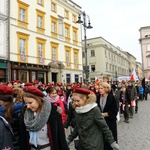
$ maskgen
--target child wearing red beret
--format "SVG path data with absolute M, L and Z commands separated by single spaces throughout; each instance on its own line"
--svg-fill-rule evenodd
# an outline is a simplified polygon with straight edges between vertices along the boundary
M 66 112 L 63 102 L 58 94 L 56 89 L 52 87 L 53 88 L 48 88 L 46 92 L 47 92 L 47 98 L 52 104 L 52 105 L 56 106 L 59 113 L 61 114 L 62 118 L 62 123 L 64 124 L 66 121 Z
M 35 87 L 30 86 L 28 87 L 23 88 L 24 93 L 23 94 L 23 98 L 27 108 L 26 108 L 24 116 L 24 120 L 26 127 L 27 131 L 29 131 L 29 141 L 31 148 L 31 150 L 37 149 L 48 150 L 68 150 L 68 144 L 67 146 L 65 135 L 63 126 L 61 118 L 61 115 L 58 114 L 56 108 L 51 105 L 50 101 L 44 97 L 44 95 L 42 91 Z
M 76 113 L 75 115 L 76 125 L 73 131 L 68 137 L 67 139 L 68 145 L 73 141 L 73 139 L 79 136 L 79 149 L 100 150 L 104 150 L 103 139 L 103 135 L 108 142 L 114 150 L 119 150 L 119 147 L 117 143 L 115 142 L 111 132 L 108 127 L 105 120 L 102 115 L 96 103 L 96 95 L 91 91 L 87 89 L 83 88 L 74 88 L 72 97 Z

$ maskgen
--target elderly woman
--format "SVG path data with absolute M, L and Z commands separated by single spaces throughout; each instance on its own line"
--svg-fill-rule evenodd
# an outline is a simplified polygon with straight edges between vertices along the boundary
M 117 140 L 117 127 L 116 118 L 118 111 L 118 103 L 117 101 L 113 95 L 110 91 L 111 91 L 111 86 L 106 82 L 101 82 L 99 86 L 99 91 L 100 93 L 98 97 L 97 95 L 97 103 L 102 113 L 102 116 L 105 118 L 106 122 L 109 127 L 109 128 L 112 132 L 113 136 L 116 142 Z M 105 139 L 104 140 L 104 149 L 107 150 L 112 150 L 112 149 Z

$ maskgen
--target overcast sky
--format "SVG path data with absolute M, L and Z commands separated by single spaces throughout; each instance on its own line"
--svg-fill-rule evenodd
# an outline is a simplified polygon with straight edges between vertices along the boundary
M 139 29 L 142 27 L 146 26 L 150 26 L 150 0 L 73 0 L 75 3 L 82 7 L 82 11 L 85 11 L 87 15 L 89 15 L 93 29 L 87 30 L 87 38 L 99 37 L 100 36 L 107 40 L 108 41 L 115 46 L 119 46 L 123 51 L 127 51 L 137 58 L 137 61 L 141 62 L 141 50 L 139 42 L 140 34 Z

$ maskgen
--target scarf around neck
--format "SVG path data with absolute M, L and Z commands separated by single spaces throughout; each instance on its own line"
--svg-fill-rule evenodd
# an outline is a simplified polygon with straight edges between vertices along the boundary
M 54 103 L 58 101 L 59 100 L 59 96 L 57 95 L 55 99 L 52 98 L 48 96 L 45 98 L 47 99 L 52 103 Z
M 29 131 L 39 131 L 46 123 L 47 122 L 51 112 L 51 105 L 50 100 L 49 102 L 46 98 L 45 100 L 44 98 L 42 110 L 35 115 L 37 116 L 34 116 L 34 112 L 27 108 L 24 115 L 24 122 L 26 126 L 26 129 Z
M 88 104 L 84 106 L 80 107 L 76 107 L 75 110 L 76 112 L 81 114 L 82 113 L 86 113 L 90 111 L 92 109 L 98 105 L 95 103 L 90 103 L 92 104 Z

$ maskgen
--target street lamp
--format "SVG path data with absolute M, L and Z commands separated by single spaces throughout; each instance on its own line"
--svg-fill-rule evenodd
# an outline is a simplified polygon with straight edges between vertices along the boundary
M 82 24 L 84 28 L 84 41 L 85 55 L 85 70 L 86 78 L 86 82 L 88 82 L 89 74 L 89 68 L 87 62 L 87 51 L 86 36 L 86 29 L 90 29 L 93 28 L 91 25 L 89 16 L 87 15 L 86 14 L 84 10 L 82 13 L 83 14 L 80 14 L 79 13 L 78 19 L 79 20 L 75 22 L 81 24 Z M 83 22 L 81 19 L 81 15 L 84 17 L 83 18 Z M 88 27 L 87 24 L 87 20 L 86 20 L 88 17 Z

